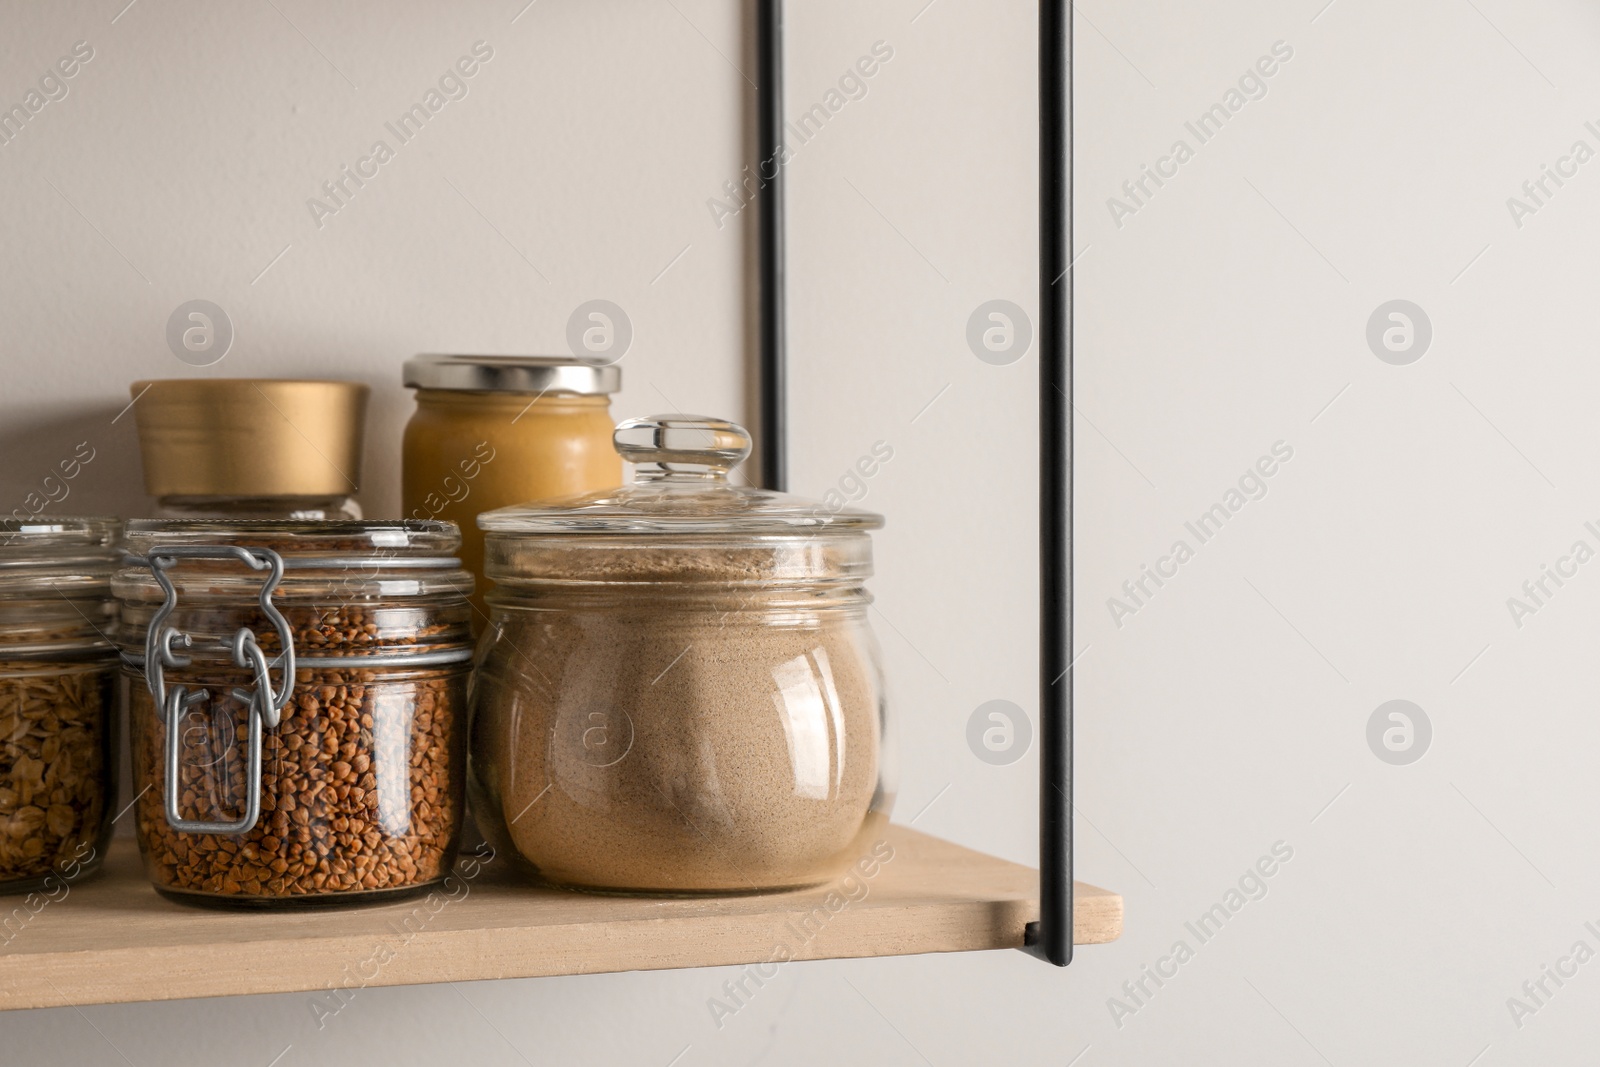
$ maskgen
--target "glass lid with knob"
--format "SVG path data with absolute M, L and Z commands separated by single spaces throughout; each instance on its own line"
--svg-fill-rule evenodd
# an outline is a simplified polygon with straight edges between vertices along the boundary
M 733 484 L 728 477 L 751 452 L 752 437 L 743 427 L 729 421 L 697 415 L 673 414 L 630 419 L 617 426 L 613 442 L 622 459 L 635 465 L 635 484 L 574 497 L 525 504 L 489 512 L 479 517 L 480 528 L 491 533 L 664 533 L 813 534 L 820 531 L 868 530 L 882 527 L 882 515 L 852 508 L 833 508 L 816 500 Z
M 500 509 L 480 515 L 477 523 L 486 532 L 486 575 L 502 585 L 543 581 L 616 582 L 706 581 L 745 584 L 808 578 L 858 579 L 872 573 L 868 532 L 884 525 L 880 514 L 732 483 L 729 476 L 751 452 L 751 437 L 743 427 L 722 419 L 674 413 L 627 420 L 616 428 L 613 444 L 623 459 L 635 465 L 635 482 L 620 488 Z

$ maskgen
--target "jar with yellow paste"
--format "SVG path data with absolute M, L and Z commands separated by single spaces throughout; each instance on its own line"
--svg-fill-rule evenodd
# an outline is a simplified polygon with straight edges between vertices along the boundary
M 416 390 L 417 407 L 404 433 L 402 502 L 407 519 L 454 521 L 462 530 L 461 557 L 466 568 L 482 578 L 483 538 L 476 521 L 478 514 L 507 506 L 619 487 L 622 483 L 622 463 L 613 447 L 610 396 L 620 388 L 620 368 L 566 358 L 456 355 L 418 355 L 404 365 L 404 384 Z M 474 598 L 474 631 L 481 630 L 487 618 L 481 597 L 487 583 L 480 581 Z

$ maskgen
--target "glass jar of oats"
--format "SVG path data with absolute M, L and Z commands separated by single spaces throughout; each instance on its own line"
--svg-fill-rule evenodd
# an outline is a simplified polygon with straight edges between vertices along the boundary
M 727 475 L 750 452 L 750 436 L 738 425 L 701 416 L 669 415 L 624 422 L 615 432 L 615 449 L 637 467 L 634 485 L 482 515 L 492 614 L 474 687 L 470 785 L 476 819 L 489 840 L 551 884 L 615 892 L 665 894 L 738 893 L 824 883 L 868 852 L 893 803 L 887 711 L 876 643 L 869 627 L 870 530 L 882 526 L 881 516 L 731 484 Z
M 119 683 L 130 726 L 136 830 L 147 873 L 161 894 L 184 900 L 253 906 L 361 902 L 421 891 L 445 878 L 455 858 L 463 816 L 471 580 L 454 555 L 460 540 L 454 525 L 436 522 L 132 520 L 126 533 L 129 556 L 112 581 L 123 612 L 119 634 L 125 666 Z
M 111 700 L 118 655 L 109 637 L 115 615 L 109 587 L 120 523 L 103 517 L 0 521 L 0 892 L 48 891 L 100 866 L 111 827 L 116 788 L 117 753 L 116 720 Z

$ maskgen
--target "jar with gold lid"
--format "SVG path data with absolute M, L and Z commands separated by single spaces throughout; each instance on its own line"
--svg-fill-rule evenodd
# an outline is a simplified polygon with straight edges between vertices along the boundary
M 318 520 L 359 519 L 362 513 L 355 496 L 359 488 L 365 414 L 370 390 L 365 384 L 338 381 L 259 379 L 175 379 L 134 382 L 131 387 L 141 446 L 147 492 L 158 500 L 158 517 L 176 519 L 273 519 Z

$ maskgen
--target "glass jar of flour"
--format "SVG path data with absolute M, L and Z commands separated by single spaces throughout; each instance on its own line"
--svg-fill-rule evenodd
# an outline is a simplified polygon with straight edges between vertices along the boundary
M 615 449 L 637 468 L 634 485 L 565 499 L 501 509 L 481 516 L 492 617 L 474 686 L 470 781 L 476 818 L 491 842 L 553 884 L 625 893 L 695 894 L 777 890 L 826 882 L 866 853 L 893 805 L 889 727 L 878 649 L 867 619 L 872 530 L 883 525 L 879 515 L 733 485 L 727 475 L 751 451 L 748 433 L 732 422 L 671 414 L 625 422 L 615 431 Z

